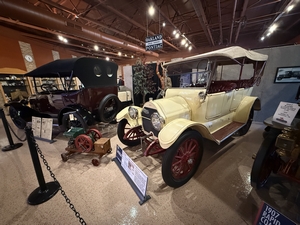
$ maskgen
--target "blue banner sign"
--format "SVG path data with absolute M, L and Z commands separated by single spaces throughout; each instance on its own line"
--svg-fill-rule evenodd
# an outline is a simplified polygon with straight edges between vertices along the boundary
M 255 221 L 254 225 L 296 225 L 296 223 L 295 223 L 288 218 L 286 217 L 276 210 L 269 205 L 265 203 L 264 202 L 259 211 Z

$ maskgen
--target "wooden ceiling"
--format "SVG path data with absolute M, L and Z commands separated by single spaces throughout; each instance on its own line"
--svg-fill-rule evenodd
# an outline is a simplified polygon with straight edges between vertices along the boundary
M 149 59 L 174 58 L 208 51 L 228 46 L 237 45 L 247 48 L 259 48 L 290 44 L 294 44 L 300 41 L 300 0 L 163 0 L 43 0 L 1 0 L 0 5 L 0 25 L 12 28 L 22 32 L 26 36 L 49 43 L 62 46 L 83 55 L 102 57 L 109 57 L 118 63 L 122 63 L 136 57 L 149 57 Z M 145 51 L 145 38 L 156 34 L 163 34 L 163 48 L 153 52 Z M 185 36 L 192 47 L 191 52 L 181 44 L 182 36 L 175 39 L 174 30 Z M 147 11 L 151 5 L 155 8 L 155 14 L 151 17 Z M 69 43 L 64 43 L 57 38 L 58 34 L 67 39 Z M 269 32 L 272 25 L 276 26 L 276 30 Z M 99 48 L 96 52 L 94 48 L 96 44 Z

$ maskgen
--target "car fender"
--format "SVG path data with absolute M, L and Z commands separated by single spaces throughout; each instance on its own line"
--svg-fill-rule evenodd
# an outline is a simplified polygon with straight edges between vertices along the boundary
M 142 115 L 141 117 L 142 108 L 140 107 L 134 106 L 130 106 L 123 109 L 118 113 L 116 117 L 116 121 L 119 122 L 124 119 L 126 119 L 132 128 L 133 127 L 134 127 L 142 125 Z M 138 115 L 137 119 L 132 119 L 129 115 L 128 111 L 129 107 L 133 107 L 134 108 L 138 111 Z
M 246 96 L 241 102 L 236 110 L 235 114 L 233 118 L 233 121 L 242 123 L 246 123 L 248 119 L 252 106 L 253 108 L 253 109 L 258 111 L 261 109 L 261 105 L 260 100 L 256 97 L 250 96 Z
M 160 145 L 163 149 L 166 149 L 170 147 L 179 137 L 183 132 L 189 128 L 191 128 L 199 132 L 203 137 L 207 138 L 211 138 L 208 129 L 203 125 L 197 122 L 193 122 L 193 121 L 182 118 L 179 118 L 174 120 L 169 123 L 159 132 L 158 137 Z

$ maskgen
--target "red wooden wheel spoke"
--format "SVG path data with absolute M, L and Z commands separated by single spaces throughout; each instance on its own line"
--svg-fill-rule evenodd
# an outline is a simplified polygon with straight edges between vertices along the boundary
M 83 134 L 80 135 L 75 138 L 75 145 L 77 149 L 82 151 L 83 152 L 88 152 L 92 150 L 93 146 L 93 142 L 90 136 Z
M 195 165 L 196 160 L 197 156 L 197 152 L 195 151 L 198 147 L 198 142 L 192 139 L 193 140 L 187 140 L 183 143 L 181 145 L 177 152 L 177 153 L 173 159 L 172 168 L 173 176 L 178 179 L 184 177 L 192 170 Z

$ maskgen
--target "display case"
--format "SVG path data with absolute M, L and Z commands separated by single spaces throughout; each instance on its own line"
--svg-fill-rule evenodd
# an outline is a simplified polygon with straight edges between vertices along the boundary
M 28 78 L 23 75 L 27 72 L 25 71 L 14 68 L 1 68 L 0 71 L 0 91 L 2 95 L 4 103 L 6 103 L 10 101 L 17 101 L 28 98 L 29 94 L 30 96 L 32 92 L 31 90 L 31 86 L 29 85 Z

